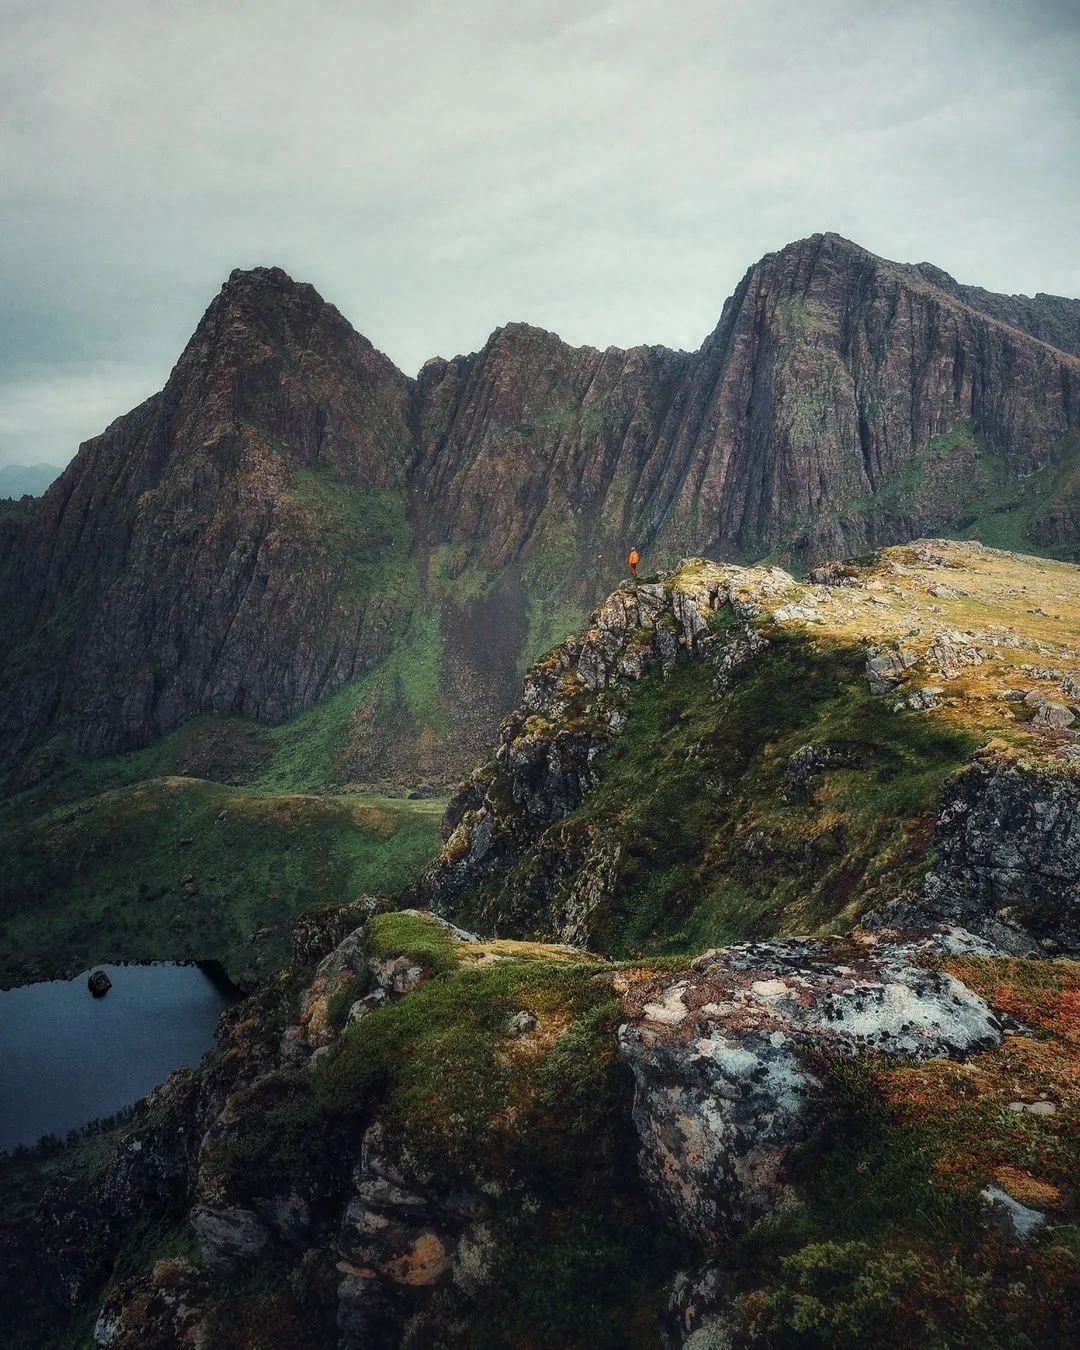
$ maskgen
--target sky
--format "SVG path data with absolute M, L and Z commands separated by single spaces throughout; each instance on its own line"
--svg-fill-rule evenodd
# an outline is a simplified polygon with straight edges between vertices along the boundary
M 166 6 L 139 0 L 0 0 L 0 463 L 67 462 L 82 441 L 161 387 L 206 306 L 234 266 L 279 265 L 316 288 L 410 375 L 429 357 L 478 350 L 496 325 L 526 319 L 575 343 L 699 347 L 744 271 L 763 254 L 818 231 L 834 230 L 891 259 L 934 262 L 963 281 L 1006 292 L 1080 294 L 1080 0 L 459 0 L 179 0 Z

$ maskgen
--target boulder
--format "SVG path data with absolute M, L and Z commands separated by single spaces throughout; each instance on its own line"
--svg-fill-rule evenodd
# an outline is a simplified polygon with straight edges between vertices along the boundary
M 993 1223 L 1007 1240 L 1025 1243 L 1030 1242 L 1046 1224 L 1047 1218 L 1043 1212 L 1023 1205 L 998 1186 L 988 1184 L 979 1194 Z
M 104 970 L 98 969 L 91 973 L 87 982 L 88 989 L 94 998 L 101 998 L 112 988 L 112 982 Z
M 622 995 L 626 1021 L 619 1031 L 619 1046 L 635 1077 L 634 1123 L 639 1137 L 641 1170 L 657 1205 L 686 1237 L 705 1242 L 733 1237 L 785 1202 L 784 1164 L 792 1148 L 810 1139 L 824 1117 L 823 1085 L 812 1068 L 812 1051 L 851 1055 L 868 1051 L 910 1059 L 955 1058 L 1000 1044 L 1003 1029 L 987 1003 L 947 973 L 915 962 L 927 944 L 892 932 L 854 939 L 789 939 L 738 946 L 699 957 L 685 970 L 634 983 Z

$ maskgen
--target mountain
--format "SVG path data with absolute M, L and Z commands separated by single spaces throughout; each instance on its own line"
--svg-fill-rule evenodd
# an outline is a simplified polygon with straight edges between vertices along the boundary
M 1076 557 L 1080 503 L 1080 360 L 1075 353 L 1075 302 L 986 296 L 927 268 L 897 266 L 829 233 L 769 254 L 748 271 L 699 352 L 575 348 L 522 323 L 497 330 L 478 354 L 427 363 L 414 381 L 401 373 L 310 288 L 271 268 L 234 273 L 214 300 L 161 392 L 88 442 L 41 501 L 11 505 L 0 519 L 0 594 L 5 612 L 0 747 L 17 785 L 37 782 L 77 756 L 124 754 L 170 733 L 197 714 L 278 724 L 338 692 L 345 703 L 332 779 L 395 788 L 447 781 L 474 761 L 492 718 L 511 706 L 526 663 L 582 623 L 590 605 L 616 582 L 631 542 L 657 567 L 692 552 L 738 562 L 768 557 L 797 566 L 927 533 L 967 533 L 994 542 Z
M 10 464 L 0 466 L 0 499 L 16 499 L 26 495 L 37 497 L 43 494 L 60 473 L 60 467 L 54 464 L 41 462 L 32 465 Z
M 313 1349 L 330 1346 L 653 1347 L 1067 1347 L 1080 1335 L 1080 1093 L 1080 927 L 1080 567 L 962 542 L 921 540 L 794 578 L 779 568 L 695 560 L 617 588 L 584 627 L 529 668 L 521 705 L 502 724 L 489 757 L 448 806 L 441 854 L 408 895 L 319 908 L 297 922 L 290 965 L 224 1017 L 214 1051 L 108 1127 L 11 1159 L 0 1180 L 0 1309 L 13 1344 Z

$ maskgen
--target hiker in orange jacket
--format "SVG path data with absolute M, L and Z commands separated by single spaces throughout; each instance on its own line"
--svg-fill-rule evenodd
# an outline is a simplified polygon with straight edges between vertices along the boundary
M 631 548 L 628 558 L 629 569 L 632 576 L 636 578 L 639 556 L 636 548 Z

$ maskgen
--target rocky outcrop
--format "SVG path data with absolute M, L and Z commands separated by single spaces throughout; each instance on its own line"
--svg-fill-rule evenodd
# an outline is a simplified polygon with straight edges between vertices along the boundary
M 911 1060 L 959 1057 L 1000 1044 L 1002 1025 L 983 1001 L 948 974 L 914 963 L 913 958 L 939 945 L 967 951 L 991 950 L 959 930 L 926 941 L 871 935 L 864 942 L 787 940 L 732 948 L 700 957 L 686 970 L 634 985 L 622 997 L 627 1021 L 619 1030 L 620 1049 L 636 1075 L 634 1119 L 641 1142 L 641 1166 L 648 1185 L 679 1230 L 700 1243 L 733 1237 L 784 1204 L 785 1164 L 793 1148 L 806 1142 L 821 1125 L 821 1081 L 812 1068 L 814 1054 L 853 1056 L 865 1052 Z
M 934 863 L 917 902 L 902 909 L 908 919 L 926 916 L 971 927 L 1010 951 L 1080 955 L 1080 772 L 1071 764 L 1040 768 L 988 755 L 948 782 L 943 790 L 934 837 Z
M 805 924 L 808 907 L 824 922 L 846 903 L 853 875 L 866 869 L 882 879 L 870 922 L 957 923 L 1017 951 L 1077 951 L 1075 847 L 1078 682 L 1072 673 L 1080 654 L 1070 626 L 1080 607 L 1075 569 L 969 545 L 923 542 L 882 553 L 875 561 L 817 569 L 809 586 L 777 568 L 742 568 L 690 560 L 648 582 L 621 587 L 596 611 L 588 630 L 554 649 L 527 673 L 521 706 L 502 723 L 494 754 L 452 797 L 444 822 L 445 846 L 425 877 L 423 894 L 438 911 L 490 932 L 547 937 L 618 950 L 621 932 L 647 938 L 673 932 L 700 906 L 715 914 L 703 940 L 725 941 L 747 911 L 762 913 L 763 933 Z M 908 827 L 875 857 L 856 837 L 860 797 L 908 775 Z M 658 907 L 650 878 L 668 889 L 651 931 L 630 924 L 638 906 Z M 1077 608 L 1062 614 L 1031 602 L 1047 594 Z M 981 605 L 979 622 L 959 628 L 952 615 Z M 682 670 L 670 700 L 641 690 L 670 682 Z M 719 919 L 712 896 L 730 894 L 729 919 Z M 776 899 L 787 892 L 794 898 L 789 916 Z M 682 833 L 682 816 L 698 823 Z
M 1071 549 L 1069 504 L 1056 498 L 1057 473 L 1072 462 L 1080 419 L 1080 374 L 1068 301 L 1006 301 L 883 260 L 829 233 L 770 254 L 749 270 L 699 352 L 570 348 L 554 335 L 518 323 L 498 330 L 479 354 L 430 362 L 410 381 L 312 290 L 273 268 L 234 273 L 208 310 L 163 391 L 92 439 L 40 501 L 25 503 L 0 524 L 0 589 L 5 615 L 0 757 L 9 766 L 61 731 L 85 754 L 142 746 L 198 712 L 277 722 L 373 672 L 382 673 L 357 701 L 340 773 L 369 781 L 443 781 L 474 758 L 489 723 L 512 703 L 520 666 L 562 636 L 618 578 L 629 541 L 662 566 L 694 551 L 737 561 L 775 552 L 810 561 L 979 520 L 979 512 L 1018 512 L 1048 548 Z M 25 782 L 48 770 L 42 757 L 22 769 Z M 1025 493 L 1040 483 L 1036 513 Z
M 424 878 L 423 890 L 436 912 L 452 912 L 457 896 L 515 863 L 544 827 L 567 816 L 597 782 L 602 751 L 623 729 L 632 688 L 645 675 L 669 676 L 680 653 L 710 663 L 719 686 L 767 643 L 747 626 L 736 635 L 716 629 L 720 612 L 730 605 L 744 620 L 761 613 L 761 598 L 781 596 L 795 584 L 780 568 L 746 569 L 691 560 L 657 581 L 624 585 L 596 610 L 587 632 L 556 647 L 526 674 L 521 705 L 502 723 L 494 758 L 476 777 L 458 788 L 447 809 L 448 837 L 442 854 Z M 597 899 L 595 876 L 574 896 L 538 919 L 566 941 L 586 941 L 589 935 L 589 917 Z M 553 866 L 572 874 L 579 860 L 565 853 L 552 859 Z

